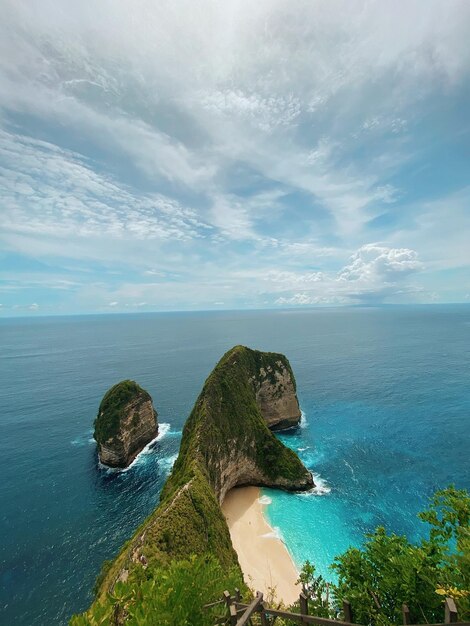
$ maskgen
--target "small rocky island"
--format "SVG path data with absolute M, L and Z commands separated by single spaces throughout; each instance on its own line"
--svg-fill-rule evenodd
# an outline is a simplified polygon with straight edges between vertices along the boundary
M 130 380 L 124 380 L 110 388 L 104 396 L 99 408 L 95 423 L 94 437 L 97 442 L 99 459 L 105 465 L 116 468 L 124 468 L 128 466 L 145 446 L 156 437 L 158 432 L 157 413 L 154 409 L 151 396 L 135 382 Z

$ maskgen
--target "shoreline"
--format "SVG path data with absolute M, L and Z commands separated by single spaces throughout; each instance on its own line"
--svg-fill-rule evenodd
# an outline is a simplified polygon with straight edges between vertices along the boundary
M 276 534 L 274 530 L 267 521 L 263 512 L 266 505 L 260 502 L 260 487 L 236 487 L 227 494 L 222 506 L 222 510 L 228 525 L 233 546 L 237 554 L 246 584 L 254 591 L 262 591 L 266 600 L 282 602 L 287 606 L 298 600 L 301 589 L 296 583 L 299 573 L 297 568 L 285 544 Z M 273 599 L 273 588 L 275 595 Z

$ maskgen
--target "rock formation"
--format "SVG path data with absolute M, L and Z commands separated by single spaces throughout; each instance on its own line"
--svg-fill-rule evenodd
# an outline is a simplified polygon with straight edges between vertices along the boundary
M 301 413 L 296 392 L 296 385 L 294 376 L 287 358 L 280 354 L 273 354 L 270 358 L 270 363 L 265 366 L 261 365 L 257 374 L 253 376 L 253 382 L 255 389 L 257 403 L 261 413 L 270 429 L 276 431 L 292 428 L 300 425 Z
M 113 589 L 117 580 L 140 584 L 142 567 L 183 559 L 191 555 L 212 554 L 224 568 L 239 567 L 237 556 L 232 546 L 229 531 L 220 506 L 228 490 L 239 485 L 256 485 L 280 488 L 286 490 L 308 490 L 314 486 L 311 474 L 304 466 L 296 454 L 280 442 L 268 427 L 263 412 L 268 421 L 279 423 L 296 415 L 292 407 L 295 396 L 295 383 L 287 359 L 282 355 L 251 350 L 237 345 L 225 354 L 209 376 L 184 427 L 179 456 L 161 493 L 159 506 L 140 527 L 102 577 L 97 599 L 98 603 L 106 601 L 108 591 Z M 290 400 L 284 401 L 284 392 Z
M 102 463 L 110 467 L 126 467 L 134 460 L 137 455 L 158 433 L 157 414 L 153 406 L 151 396 L 134 381 L 126 380 L 115 385 L 105 394 L 99 408 L 95 423 L 94 437 L 97 442 L 99 458 Z

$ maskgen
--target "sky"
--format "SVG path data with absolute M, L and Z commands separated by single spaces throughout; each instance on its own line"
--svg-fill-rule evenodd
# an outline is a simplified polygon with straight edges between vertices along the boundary
M 466 0 L 256 0 L 101 0 L 92 3 L 73 0 L 0 0 L 0 316 L 84 313 L 470 302 L 470 2 Z

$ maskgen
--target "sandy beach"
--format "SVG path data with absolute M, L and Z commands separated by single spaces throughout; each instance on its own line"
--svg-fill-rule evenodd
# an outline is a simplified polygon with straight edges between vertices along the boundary
M 299 598 L 300 587 L 294 584 L 298 578 L 298 572 L 292 559 L 285 545 L 276 535 L 265 519 L 263 512 L 264 505 L 260 502 L 260 489 L 256 487 L 243 487 L 231 490 L 227 495 L 223 503 L 222 508 L 229 527 L 233 545 L 238 555 L 239 560 L 247 585 L 255 591 L 262 591 L 267 599 L 271 597 L 270 589 L 275 588 L 276 600 L 283 601 L 287 606 Z

